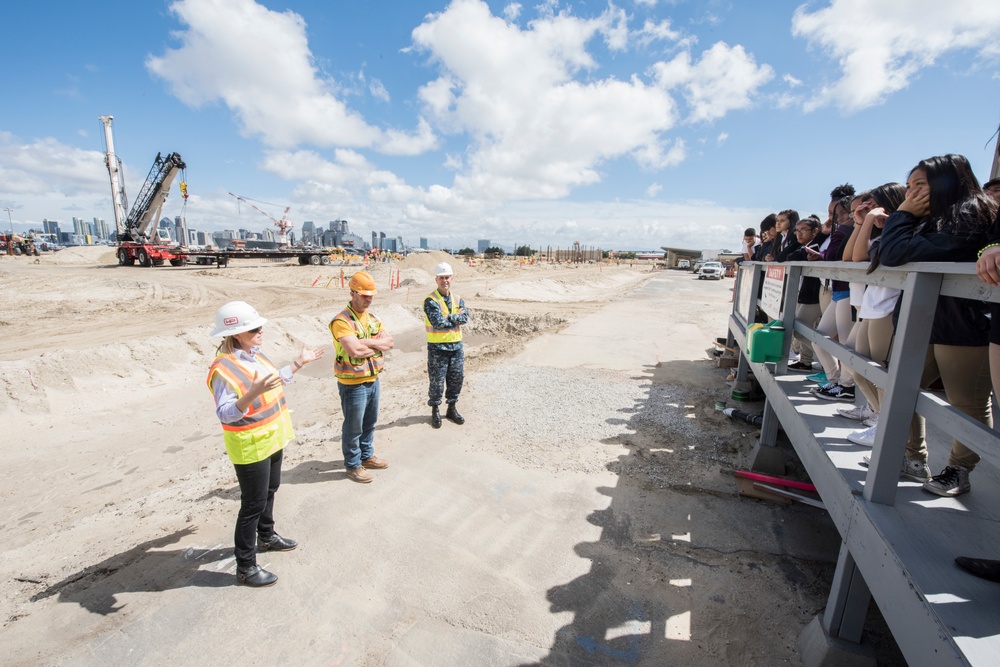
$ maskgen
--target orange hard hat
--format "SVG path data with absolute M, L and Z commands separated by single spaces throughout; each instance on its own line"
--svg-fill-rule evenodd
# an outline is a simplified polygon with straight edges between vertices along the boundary
M 355 273 L 350 280 L 348 285 L 351 290 L 359 294 L 367 296 L 373 296 L 377 294 L 377 291 L 374 279 L 369 273 L 361 271 Z

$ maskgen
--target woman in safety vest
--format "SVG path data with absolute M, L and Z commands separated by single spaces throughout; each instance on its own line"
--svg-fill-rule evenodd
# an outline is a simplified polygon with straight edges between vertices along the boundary
M 297 542 L 280 536 L 274 530 L 273 507 L 274 495 L 279 486 L 283 449 L 294 435 L 283 392 L 283 385 L 291 382 L 294 374 L 305 365 L 322 357 L 324 349 L 303 347 L 297 359 L 279 370 L 259 350 L 262 340 L 262 327 L 268 321 L 244 301 L 233 301 L 222 306 L 216 313 L 213 336 L 224 336 L 208 374 L 207 383 L 215 398 L 216 412 L 221 422 L 227 454 L 234 465 L 241 492 L 241 505 L 235 530 L 235 555 L 237 563 L 237 583 L 255 587 L 271 586 L 278 577 L 256 565 L 256 551 L 288 551 L 297 548 Z

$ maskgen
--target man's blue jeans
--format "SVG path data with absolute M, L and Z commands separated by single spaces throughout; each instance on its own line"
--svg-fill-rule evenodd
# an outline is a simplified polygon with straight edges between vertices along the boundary
M 373 444 L 374 438 L 374 431 L 378 416 L 380 387 L 378 378 L 373 382 L 351 385 L 338 383 L 342 411 L 344 418 L 342 429 L 342 449 L 346 468 L 351 469 L 360 467 L 362 461 L 371 458 L 374 454 Z

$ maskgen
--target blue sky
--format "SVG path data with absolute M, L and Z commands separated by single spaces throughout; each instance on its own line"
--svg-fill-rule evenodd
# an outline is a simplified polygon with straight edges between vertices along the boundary
M 114 115 L 116 150 L 125 164 L 128 195 L 135 196 L 157 152 L 179 152 L 186 162 L 190 198 L 183 212 L 176 187 L 163 213 L 185 215 L 191 229 L 263 229 L 269 221 L 226 193 L 272 203 L 275 218 L 289 205 L 292 223 L 346 219 L 366 239 L 374 229 L 416 245 L 422 235 L 434 247 L 464 247 L 486 237 L 498 245 L 566 246 L 574 242 L 609 249 L 651 249 L 666 245 L 700 248 L 738 247 L 743 228 L 782 208 L 824 215 L 831 188 L 846 181 L 862 189 L 904 178 L 921 158 L 952 151 L 968 156 L 982 181 L 988 179 L 1000 116 L 1000 3 L 977 0 L 839 0 L 809 3 L 635 0 L 520 3 L 475 0 L 354 2 L 218 0 L 109 1 L 97 7 L 86 3 L 17 3 L 5 9 L 0 86 L 0 208 L 10 207 L 16 231 L 50 219 L 113 217 L 99 115 Z

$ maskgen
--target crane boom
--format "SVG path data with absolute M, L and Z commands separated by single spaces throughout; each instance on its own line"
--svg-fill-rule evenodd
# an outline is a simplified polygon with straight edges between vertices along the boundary
M 287 238 L 287 230 L 293 226 L 291 222 L 286 218 L 290 210 L 290 206 L 285 208 L 281 220 L 277 219 L 254 204 L 250 200 L 230 192 L 228 193 L 238 200 L 245 203 L 270 219 L 279 230 L 279 245 L 284 246 L 288 245 Z
M 177 173 L 186 169 L 186 165 L 176 151 L 164 157 L 158 154 L 144 184 L 129 213 L 126 223 L 126 236 L 131 236 L 131 240 L 144 240 L 148 238 L 147 232 L 151 224 L 155 224 Z M 182 195 L 187 195 L 182 188 Z
M 128 208 L 125 192 L 123 171 L 120 160 L 115 154 L 112 127 L 113 115 L 99 116 L 104 129 L 106 149 L 105 161 L 110 177 L 115 219 L 119 242 L 128 241 L 143 243 L 149 243 L 148 229 L 158 218 L 178 171 L 184 171 L 187 167 L 178 153 L 171 153 L 165 158 L 158 154 L 137 198 L 126 216 L 125 212 Z M 186 185 L 182 180 L 181 187 L 182 196 L 187 199 Z
M 123 173 L 120 160 L 115 154 L 112 127 L 113 115 L 98 116 L 104 128 L 106 151 L 105 161 L 110 175 L 115 221 L 119 238 L 123 236 L 125 232 L 127 201 L 124 186 Z

